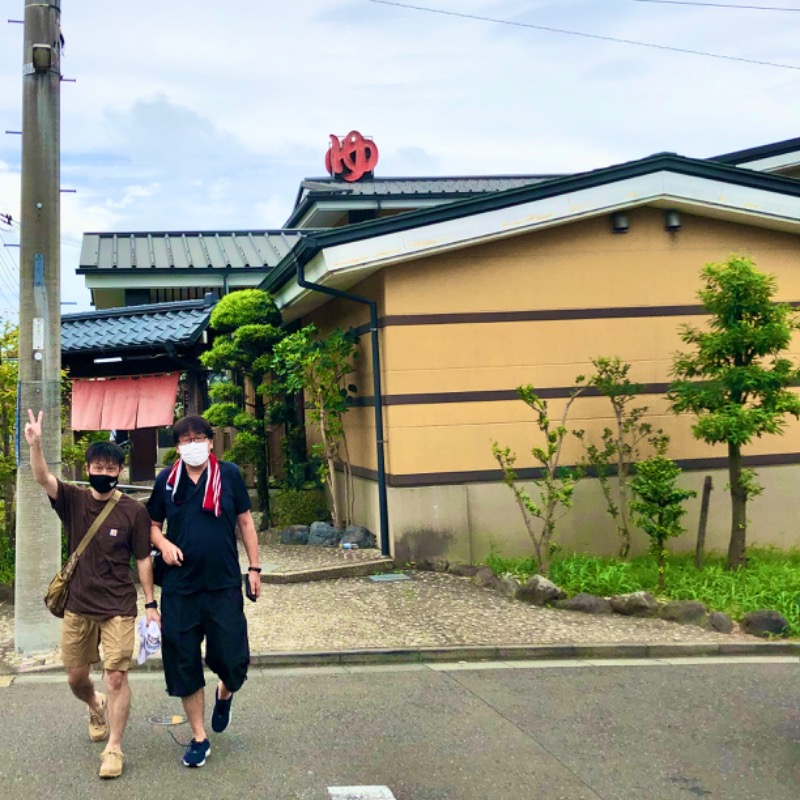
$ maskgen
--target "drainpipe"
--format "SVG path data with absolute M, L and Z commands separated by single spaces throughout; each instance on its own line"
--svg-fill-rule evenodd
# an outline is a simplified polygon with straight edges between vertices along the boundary
M 363 304 L 369 306 L 370 314 L 370 330 L 372 349 L 373 386 L 378 484 L 380 531 L 380 541 L 382 556 L 390 557 L 388 521 L 388 512 L 384 452 L 381 376 L 381 369 L 379 345 L 377 303 L 361 296 L 308 281 L 305 279 L 304 265 L 299 258 L 296 263 L 296 272 L 297 282 L 300 287 L 326 294 L 330 296 Z M 316 250 L 321 249 L 315 243 L 309 242 Z

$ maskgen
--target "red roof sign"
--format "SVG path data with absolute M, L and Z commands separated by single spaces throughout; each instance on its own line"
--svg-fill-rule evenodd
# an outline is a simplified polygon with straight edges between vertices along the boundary
M 337 136 L 331 134 L 329 138 L 331 143 L 325 157 L 325 167 L 329 174 L 349 182 L 354 182 L 373 172 L 379 157 L 377 145 L 370 139 L 366 139 L 357 131 L 352 131 L 340 140 Z

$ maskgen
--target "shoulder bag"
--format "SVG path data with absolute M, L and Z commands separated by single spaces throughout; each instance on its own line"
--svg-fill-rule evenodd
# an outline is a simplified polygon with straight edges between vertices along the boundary
M 53 615 L 59 618 L 64 617 L 69 591 L 69 584 L 73 574 L 79 558 L 86 548 L 122 495 L 119 490 L 115 490 L 110 498 L 90 527 L 76 549 L 70 556 L 59 571 L 50 582 L 44 600 L 46 606 Z

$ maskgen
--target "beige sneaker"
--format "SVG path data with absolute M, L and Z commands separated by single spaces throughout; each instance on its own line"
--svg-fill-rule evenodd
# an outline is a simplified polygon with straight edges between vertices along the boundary
M 89 737 L 92 741 L 97 742 L 105 740 L 108 736 L 107 707 L 107 699 L 104 693 L 96 693 L 100 707 L 98 712 L 89 711 Z
M 124 762 L 124 754 L 118 749 L 104 751 L 101 756 L 101 764 L 99 770 L 99 777 L 103 779 L 111 779 L 116 778 L 122 775 Z

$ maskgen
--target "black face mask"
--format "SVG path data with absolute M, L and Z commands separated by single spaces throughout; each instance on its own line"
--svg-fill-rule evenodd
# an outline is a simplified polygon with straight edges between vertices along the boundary
M 114 477 L 104 474 L 89 474 L 88 479 L 91 487 L 100 494 L 105 494 L 113 490 L 118 485 L 118 477 Z

